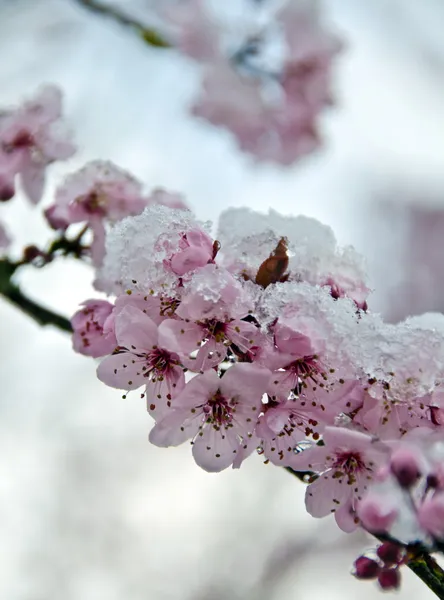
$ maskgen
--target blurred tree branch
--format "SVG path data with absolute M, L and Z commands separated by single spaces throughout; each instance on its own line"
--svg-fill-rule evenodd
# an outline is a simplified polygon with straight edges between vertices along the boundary
M 2 296 L 42 326 L 49 325 L 53 325 L 63 331 L 72 332 L 72 327 L 68 319 L 40 305 L 26 296 L 13 281 L 13 275 L 20 264 L 11 262 L 7 258 L 0 260 L 0 295 Z
M 168 48 L 173 45 L 154 29 L 144 25 L 135 19 L 126 14 L 116 7 L 104 4 L 95 0 L 74 0 L 75 2 L 91 12 L 110 18 L 124 26 L 130 28 L 147 44 L 159 48 Z

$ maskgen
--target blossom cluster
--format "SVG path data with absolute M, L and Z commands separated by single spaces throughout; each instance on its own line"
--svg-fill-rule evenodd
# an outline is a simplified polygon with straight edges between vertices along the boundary
M 158 187 L 147 194 L 143 189 L 142 183 L 128 172 L 109 161 L 94 160 L 67 176 L 58 186 L 54 195 L 54 200 L 44 212 L 48 225 L 63 236 L 71 225 L 79 224 L 83 226 L 79 239 L 84 240 L 84 235 L 89 234 L 90 242 L 82 247 L 82 258 L 88 256 L 97 268 L 102 264 L 105 250 L 105 232 L 116 222 L 126 216 L 140 214 L 147 205 L 159 204 L 177 208 L 186 209 L 183 197 Z M 43 196 L 46 170 L 53 162 L 70 158 L 75 152 L 70 133 L 62 117 L 62 93 L 56 86 L 47 85 L 40 88 L 32 99 L 15 108 L 0 111 L 0 202 L 7 202 L 15 196 L 17 178 L 26 197 L 34 204 L 40 202 Z M 0 254 L 7 250 L 12 240 L 5 226 L 0 221 Z M 44 254 L 33 247 L 40 254 Z
M 269 161 L 289 165 L 320 146 L 319 117 L 324 108 L 333 102 L 330 86 L 332 60 L 342 47 L 338 37 L 323 25 L 318 3 L 312 0 L 287 0 L 276 5 L 272 3 L 256 3 L 243 32 L 231 28 L 219 21 L 203 0 L 187 0 L 162 9 L 162 15 L 171 28 L 174 42 L 182 53 L 204 65 L 201 92 L 192 109 L 193 113 L 217 126 L 229 129 L 234 135 L 241 149 L 255 157 L 257 161 Z
M 96 288 L 116 297 L 114 301 L 89 300 L 73 318 L 74 346 L 79 353 L 102 358 L 97 370 L 100 381 L 125 392 L 140 389 L 155 423 L 148 439 L 157 446 L 168 447 L 190 442 L 195 462 L 206 471 L 217 472 L 231 466 L 237 469 L 255 452 L 266 462 L 300 472 L 307 481 L 306 506 L 310 514 L 319 518 L 333 513 L 340 528 L 349 533 L 359 526 L 407 544 L 420 541 L 434 548 L 444 536 L 442 529 L 442 475 L 438 465 L 443 438 L 441 382 L 444 362 L 443 316 L 428 315 L 389 325 L 367 307 L 368 289 L 363 261 L 352 248 L 339 248 L 331 229 L 311 218 L 260 214 L 248 209 L 229 209 L 222 213 L 215 236 L 210 224 L 199 222 L 189 210 L 152 203 L 138 216 L 129 216 L 115 224 L 107 236 L 104 259 L 97 273 Z M 391 567 L 380 572 L 382 584 L 390 587 L 400 580 Z M 413 514 L 411 498 L 401 503 L 407 489 L 412 494 L 414 485 L 417 498 Z M 406 513 L 412 530 L 406 536 Z
M 206 471 L 217 472 L 229 467 L 238 468 L 254 453 L 267 463 L 288 468 L 307 482 L 306 508 L 315 518 L 333 514 L 339 527 L 348 533 L 360 527 L 386 541 L 373 558 L 362 556 L 355 562 L 356 577 L 377 580 L 384 590 L 399 586 L 401 566 L 411 558 L 411 547 L 444 550 L 443 423 L 444 315 L 428 314 L 390 325 L 368 308 L 370 291 L 363 260 L 352 247 L 339 247 L 331 228 L 305 216 L 284 216 L 272 210 L 265 215 L 246 208 L 228 209 L 221 214 L 217 228 L 196 219 L 181 195 L 158 188 L 147 194 L 136 177 L 108 161 L 92 161 L 62 180 L 45 215 L 49 225 L 63 237 L 72 226 L 82 226 L 77 242 L 88 234 L 89 245 L 81 246 L 81 258 L 89 258 L 96 270 L 95 289 L 111 297 L 86 300 L 72 319 L 74 351 L 101 360 L 96 374 L 107 385 L 128 392 L 140 389 L 154 423 L 148 439 L 157 446 L 168 447 L 190 442 L 195 462 Z M 45 87 L 30 102 L 0 115 L 0 164 L 3 201 L 15 195 L 16 177 L 33 203 L 41 199 L 45 168 L 54 160 L 67 158 L 75 150 L 60 125 L 62 96 L 55 88 Z M 6 248 L 10 239 L 0 226 L 0 248 Z M 36 248 L 28 247 L 31 259 L 39 254 Z

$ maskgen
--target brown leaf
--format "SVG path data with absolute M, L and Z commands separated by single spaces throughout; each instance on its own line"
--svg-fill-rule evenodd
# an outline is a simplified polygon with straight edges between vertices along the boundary
M 269 285 L 286 279 L 285 272 L 288 267 L 288 254 L 287 256 L 288 242 L 284 236 L 280 240 L 276 248 L 264 262 L 260 266 L 256 276 L 255 282 L 265 288 Z

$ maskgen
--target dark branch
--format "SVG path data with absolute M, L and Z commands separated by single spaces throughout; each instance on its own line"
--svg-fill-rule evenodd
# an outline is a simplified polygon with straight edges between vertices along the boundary
M 70 321 L 66 318 L 40 305 L 34 301 L 28 298 L 12 280 L 13 275 L 16 270 L 18 265 L 3 258 L 0 262 L 0 295 L 2 296 L 42 326 L 49 325 L 53 325 L 63 331 L 72 332 Z
M 433 557 L 426 553 L 424 553 L 407 562 L 407 565 L 429 588 L 440 600 L 444 600 L 444 571 L 438 564 Z
M 130 28 L 147 44 L 159 48 L 168 48 L 173 45 L 155 30 L 145 26 L 140 22 L 121 11 L 116 7 L 103 4 L 94 0 L 73 0 L 86 9 L 98 15 L 101 15 L 112 19 L 123 26 Z

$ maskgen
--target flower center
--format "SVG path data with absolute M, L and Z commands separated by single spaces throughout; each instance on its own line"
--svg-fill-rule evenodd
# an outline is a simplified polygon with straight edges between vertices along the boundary
M 317 355 L 313 355 L 304 357 L 295 361 L 286 367 L 286 369 L 294 373 L 296 377 L 300 380 L 300 384 L 294 391 L 295 396 L 299 396 L 303 388 L 307 388 L 308 384 L 310 381 L 314 384 L 324 387 L 325 383 L 328 379 L 326 373 L 321 370 Z
M 206 422 L 212 424 L 217 428 L 230 425 L 233 418 L 233 409 L 218 390 L 215 395 L 209 399 L 203 408 L 203 411 L 207 416 Z
M 33 137 L 26 131 L 22 131 L 17 133 L 17 134 L 13 140 L 10 145 L 11 146 L 11 150 L 14 149 L 27 148 L 33 145 L 34 143 Z
M 170 369 L 171 365 L 177 363 L 172 358 L 171 353 L 163 349 L 156 349 L 146 355 L 146 369 L 145 376 L 147 376 L 154 371 L 157 374 L 162 375 Z
M 206 326 L 208 333 L 209 337 L 212 337 L 217 343 L 224 342 L 226 339 L 225 328 L 226 330 L 226 323 L 214 320 L 207 320 Z
M 98 214 L 102 216 L 106 216 L 107 201 L 107 197 L 103 194 L 99 194 L 95 191 L 92 191 L 91 193 L 85 196 L 82 196 L 77 199 L 77 202 L 81 204 L 87 213 L 92 214 Z
M 355 475 L 364 472 L 368 469 L 360 453 L 355 451 L 341 451 L 337 452 L 333 463 L 333 467 L 344 474 L 349 475 Z

